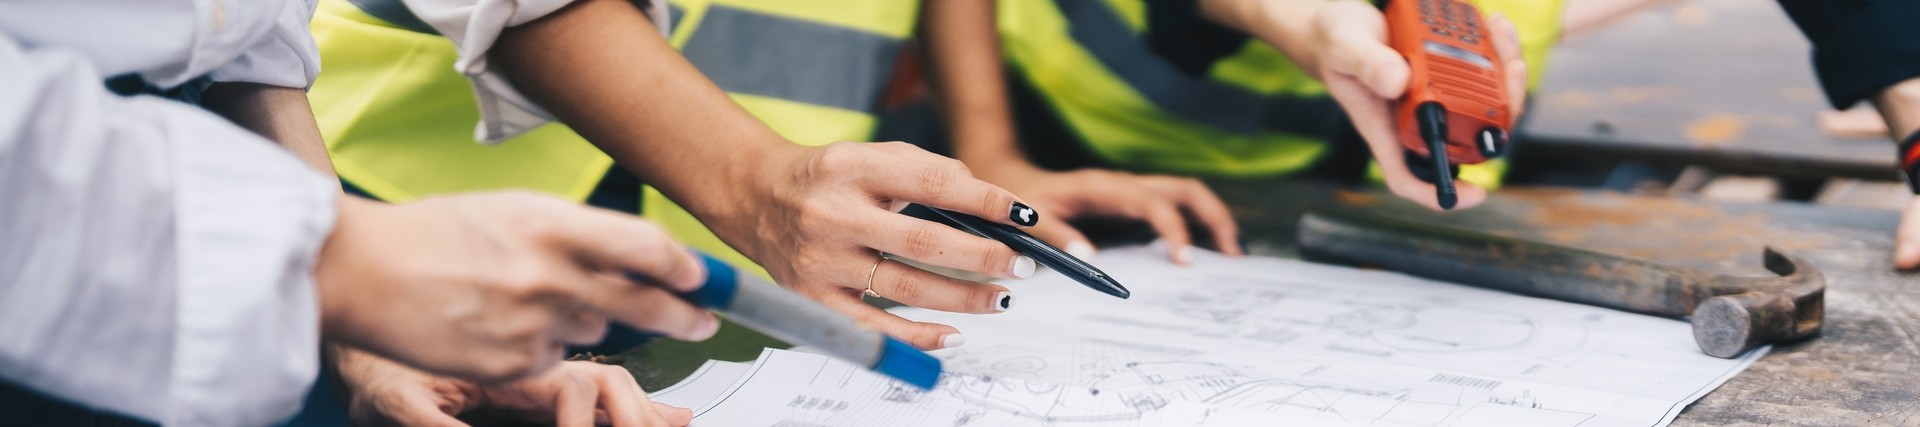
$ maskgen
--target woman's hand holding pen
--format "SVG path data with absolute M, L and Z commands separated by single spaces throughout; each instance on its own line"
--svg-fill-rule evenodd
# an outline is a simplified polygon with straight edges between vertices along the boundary
M 882 297 L 910 305 L 945 311 L 991 314 L 1011 306 L 1011 295 L 1001 286 L 952 279 L 896 262 L 880 262 L 881 251 L 935 265 L 1011 279 L 1031 274 L 1037 265 L 998 242 L 891 211 L 912 201 L 1011 224 L 1016 205 L 1027 226 L 1038 216 L 1007 191 L 973 178 L 961 164 L 902 143 L 839 143 L 817 147 L 797 146 L 746 112 L 674 50 L 632 3 L 614 2 L 577 2 L 544 18 L 505 30 L 490 54 L 525 93 L 632 172 L 692 213 L 727 243 L 767 269 L 778 282 L 881 331 L 926 349 L 959 344 L 957 330 L 949 326 L 911 322 L 862 303 L 860 294 L 870 288 Z
M 840 143 L 817 147 L 790 146 L 771 152 L 771 159 L 726 190 L 701 194 L 734 198 L 720 203 L 687 203 L 688 208 L 710 224 L 718 236 L 766 268 L 777 282 L 866 324 L 926 350 L 962 344 L 958 330 L 947 325 L 909 321 L 861 302 L 863 293 L 870 289 L 880 297 L 916 307 L 962 313 L 994 313 L 1008 310 L 1014 301 L 1010 292 L 1003 286 L 955 279 L 898 262 L 881 260 L 881 252 L 929 264 L 979 273 L 996 278 L 1025 278 L 1036 270 L 1035 262 L 998 242 L 943 225 L 896 213 L 910 202 L 939 207 L 1010 225 L 1031 226 L 1039 216 L 1010 192 L 974 178 L 963 164 L 904 143 Z
M 484 382 L 503 381 L 536 374 L 560 362 L 564 344 L 590 344 L 600 340 L 610 319 L 679 339 L 700 340 L 712 336 L 720 325 L 711 313 L 688 304 L 672 293 L 690 291 L 701 285 L 705 274 L 695 258 L 654 225 L 626 214 L 585 207 L 558 199 L 526 193 L 492 193 L 439 197 L 394 206 L 343 195 L 336 226 L 313 271 L 319 296 L 323 336 L 333 342 L 363 349 L 431 373 Z M 615 272 L 639 272 L 660 281 L 655 284 L 637 284 Z

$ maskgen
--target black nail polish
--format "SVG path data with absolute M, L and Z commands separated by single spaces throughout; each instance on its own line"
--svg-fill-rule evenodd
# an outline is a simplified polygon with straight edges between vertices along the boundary
M 999 307 L 1000 311 L 1005 311 L 1010 309 L 1012 296 L 1010 295 L 1003 295 L 998 302 Z
M 1029 206 L 1019 202 L 1014 202 L 1011 207 L 1009 215 L 1009 219 L 1019 225 L 1029 227 L 1034 226 L 1038 221 L 1038 212 Z

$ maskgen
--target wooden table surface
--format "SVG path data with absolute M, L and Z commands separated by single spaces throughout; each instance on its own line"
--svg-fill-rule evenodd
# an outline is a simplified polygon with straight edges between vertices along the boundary
M 1828 108 L 1810 64 L 1809 44 L 1773 0 L 1688 0 L 1672 1 L 1631 14 L 1590 33 L 1572 35 L 1550 54 L 1546 76 L 1520 127 L 1519 151 L 1554 157 L 1580 157 L 1702 165 L 1729 172 L 1776 175 L 1829 176 L 1886 180 L 1896 179 L 1892 144 L 1884 137 L 1847 139 L 1827 135 L 1814 124 L 1815 114 Z
M 1817 262 L 1829 280 L 1826 323 L 1821 337 L 1777 348 L 1746 371 L 1683 412 L 1673 425 L 1920 425 L 1920 276 L 1898 273 L 1889 265 L 1890 232 L 1896 220 L 1893 212 L 1780 203 L 1735 206 L 1725 221 L 1739 227 L 1750 227 L 1754 239 L 1788 239 L 1797 254 Z M 1234 210 L 1250 253 L 1261 256 L 1298 257 L 1294 241 L 1295 225 L 1308 207 L 1353 197 L 1329 185 L 1309 182 L 1259 181 L 1212 184 Z M 729 323 L 716 338 L 704 343 L 657 342 L 618 356 L 648 390 L 677 383 L 705 360 L 752 361 L 762 348 L 784 344 Z M 1644 242 L 1641 247 L 1621 249 L 1631 253 L 1667 257 L 1694 266 L 1759 273 L 1756 255 L 1733 250 L 1700 250 L 1666 242 L 1688 242 L 1688 235 L 1672 234 L 1676 223 L 1666 222 L 1665 234 L 1612 239 L 1619 242 Z M 1583 226 L 1619 237 L 1630 236 L 1629 224 L 1603 220 L 1610 216 L 1589 211 L 1587 217 L 1603 219 L 1586 223 L 1552 220 L 1558 216 L 1541 216 L 1543 222 L 1516 222 L 1511 232 L 1573 236 Z M 1488 211 L 1547 210 L 1524 197 L 1501 197 Z M 1653 208 L 1690 213 L 1684 201 L 1671 201 Z M 1722 219 L 1695 215 L 1684 219 L 1711 223 Z
M 1920 425 L 1920 275 L 1897 272 L 1890 263 L 1891 231 L 1898 222 L 1894 211 L 1810 205 L 1801 203 L 1725 203 L 1556 188 L 1513 188 L 1497 193 L 1487 204 L 1467 211 L 1442 214 L 1378 193 L 1349 193 L 1335 197 L 1335 203 L 1367 212 L 1432 225 L 1450 232 L 1483 234 L 1578 248 L 1712 273 L 1759 277 L 1772 276 L 1761 264 L 1763 246 L 1803 257 L 1826 277 L 1825 312 L 1819 337 L 1779 345 L 1757 363 L 1682 413 L 1674 425 Z

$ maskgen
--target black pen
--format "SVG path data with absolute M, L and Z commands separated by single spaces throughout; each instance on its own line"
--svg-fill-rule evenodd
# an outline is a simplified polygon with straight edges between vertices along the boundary
M 1129 298 L 1130 291 L 1105 273 L 1086 262 L 1017 228 L 957 212 L 915 204 L 911 204 L 901 211 L 905 214 L 934 221 L 958 228 L 1004 243 L 1012 249 L 1094 290 L 1123 299 Z

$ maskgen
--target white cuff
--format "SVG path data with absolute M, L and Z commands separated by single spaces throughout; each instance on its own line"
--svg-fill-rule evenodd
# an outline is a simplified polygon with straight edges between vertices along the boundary
M 307 167 L 282 148 L 227 125 L 234 135 L 187 134 L 188 127 L 170 127 L 176 134 L 168 138 L 183 146 L 175 151 L 178 294 L 171 394 L 175 411 L 162 425 L 266 425 L 296 413 L 319 369 L 319 327 L 318 302 L 312 275 L 320 250 L 334 225 L 338 184 Z
M 320 71 L 320 59 L 316 44 L 310 29 L 310 23 L 318 2 L 314 0 L 293 0 L 284 6 L 269 32 L 231 62 L 213 70 L 209 75 L 214 82 L 247 82 L 294 88 L 307 88 Z

